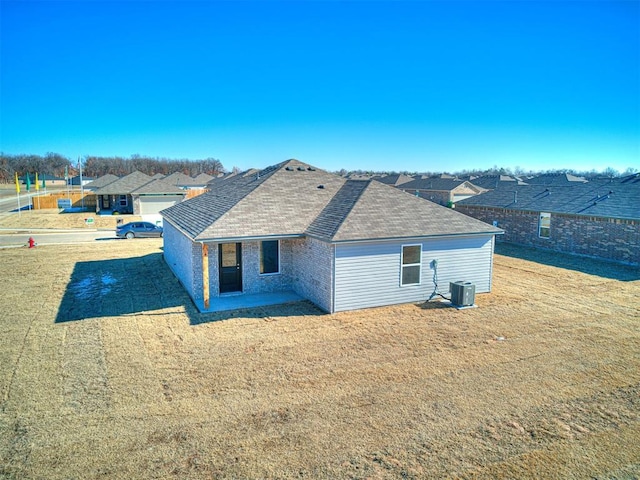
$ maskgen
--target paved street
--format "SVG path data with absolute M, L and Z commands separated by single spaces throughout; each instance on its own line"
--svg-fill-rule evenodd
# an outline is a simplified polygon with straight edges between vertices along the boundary
M 43 230 L 31 229 L 32 230 L 20 229 L 0 229 L 0 248 L 5 247 L 10 247 L 25 246 L 29 238 L 33 237 L 37 245 L 85 243 L 99 241 L 111 241 L 113 240 L 122 241 L 115 236 L 115 231 L 104 230 L 98 231 L 85 231 L 79 232 Z M 19 232 L 17 233 L 8 233 L 10 232 Z

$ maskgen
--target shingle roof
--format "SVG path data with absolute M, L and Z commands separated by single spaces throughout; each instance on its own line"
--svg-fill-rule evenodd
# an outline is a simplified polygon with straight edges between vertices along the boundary
M 204 184 L 196 181 L 193 178 L 181 172 L 176 172 L 166 176 L 164 180 L 174 185 L 181 186 L 190 186 Z
M 382 183 L 389 185 L 396 186 L 404 184 L 410 182 L 414 180 L 414 178 L 407 175 L 401 174 L 391 174 L 393 175 L 379 176 L 373 177 L 373 179 Z
M 194 184 L 204 185 L 211 181 L 214 177 L 205 173 L 202 173 L 193 178 Z
M 96 189 L 101 188 L 109 184 L 114 182 L 120 178 L 112 174 L 106 174 L 85 185 L 85 188 Z
M 135 190 L 152 181 L 151 177 L 139 171 L 135 171 L 104 186 L 96 190 L 95 193 L 99 195 L 103 195 L 107 194 L 112 195 L 117 195 L 130 194 Z
M 477 177 L 465 177 L 469 182 L 478 187 L 485 189 L 491 189 L 500 188 L 504 186 L 513 187 L 513 185 L 525 185 L 526 183 L 517 178 L 506 175 L 485 175 Z
M 165 178 L 165 175 L 164 175 L 160 173 L 157 173 L 150 177 L 153 179 L 160 179 Z
M 163 216 L 194 240 L 202 240 L 297 235 L 308 235 L 331 241 L 343 241 L 455 234 L 500 233 L 501 230 L 467 216 L 405 193 L 393 187 L 369 180 L 349 180 L 313 167 L 296 160 L 290 160 L 260 171 L 250 171 L 230 177 L 209 192 L 161 211 Z
M 439 177 L 428 177 L 418 178 L 406 183 L 402 184 L 398 187 L 405 191 L 416 190 L 449 191 L 453 191 L 461 185 L 465 183 L 469 186 L 469 188 L 477 189 L 475 185 L 460 179 L 443 177 L 437 176 Z M 478 191 L 482 191 L 479 188 Z
M 174 185 L 165 181 L 164 179 L 155 179 L 136 189 L 131 192 L 136 195 L 163 194 L 180 194 L 184 195 L 185 191 Z
M 549 173 L 540 175 L 526 179 L 526 183 L 532 185 L 548 185 L 560 186 L 570 184 L 581 183 L 585 183 L 588 181 L 583 177 L 575 176 L 571 174 L 565 173 Z
M 459 213 L 451 209 L 420 198 L 392 187 L 375 182 L 369 182 L 359 197 L 334 235 L 326 240 L 341 241 L 373 239 L 408 238 L 414 237 L 490 233 L 497 234 L 503 231 L 488 224 Z
M 461 201 L 456 204 L 462 206 L 478 206 L 502 208 L 516 210 L 556 213 L 564 213 L 588 216 L 598 216 L 614 218 L 635 219 L 640 219 L 640 184 L 610 183 L 596 183 L 590 182 L 564 186 L 528 185 L 497 189 Z

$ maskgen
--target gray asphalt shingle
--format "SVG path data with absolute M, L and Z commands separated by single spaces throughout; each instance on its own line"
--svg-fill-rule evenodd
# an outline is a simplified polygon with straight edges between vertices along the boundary
M 477 206 L 541 212 L 573 214 L 587 216 L 596 216 L 625 219 L 640 219 L 640 183 L 617 181 L 578 183 L 567 186 L 554 186 L 536 185 L 516 186 L 494 190 L 457 202 L 461 206 Z
M 165 181 L 165 180 L 161 178 L 159 179 L 155 179 L 136 189 L 131 193 L 135 194 L 185 194 L 184 190 L 172 184 Z
M 111 174 L 107 174 L 100 177 L 85 185 L 85 188 L 96 190 L 96 189 L 101 188 L 114 182 L 120 179 L 115 175 Z
M 194 240 L 204 240 L 295 235 L 309 235 L 329 241 L 338 241 L 414 237 L 455 234 L 500 233 L 501 230 L 452 210 L 405 193 L 393 187 L 371 180 L 349 180 L 313 167 L 296 160 L 290 160 L 260 171 L 254 170 L 232 176 L 216 184 L 216 188 L 209 192 L 166 209 L 160 213 Z
M 96 190 L 95 193 L 98 195 L 119 195 L 130 194 L 135 190 L 152 181 L 151 177 L 141 172 L 135 171 Z

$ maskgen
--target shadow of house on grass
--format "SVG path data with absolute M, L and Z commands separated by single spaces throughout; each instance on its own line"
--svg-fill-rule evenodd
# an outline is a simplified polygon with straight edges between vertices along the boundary
M 600 259 L 569 254 L 562 252 L 553 251 L 507 243 L 496 242 L 495 249 L 495 253 L 501 255 L 525 260 L 537 263 L 580 272 L 605 278 L 621 281 L 633 281 L 640 280 L 640 267 L 622 264 Z
M 58 310 L 55 322 L 60 323 L 105 317 L 112 317 L 141 314 L 153 316 L 167 314 L 161 310 L 180 307 L 188 317 L 191 325 L 195 325 L 234 318 L 261 318 L 268 319 L 273 317 L 299 315 L 323 315 L 323 312 L 308 301 L 303 301 L 290 304 L 241 309 L 214 313 L 199 313 L 181 284 L 166 264 L 160 252 L 137 257 L 111 259 L 76 263 Z

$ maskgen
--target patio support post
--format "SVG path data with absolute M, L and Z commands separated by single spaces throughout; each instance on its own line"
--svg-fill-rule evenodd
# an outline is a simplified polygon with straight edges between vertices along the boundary
M 208 246 L 206 243 L 202 243 L 202 260 L 203 282 L 203 292 L 204 306 L 205 310 L 208 310 L 210 305 L 209 290 L 209 261 Z

